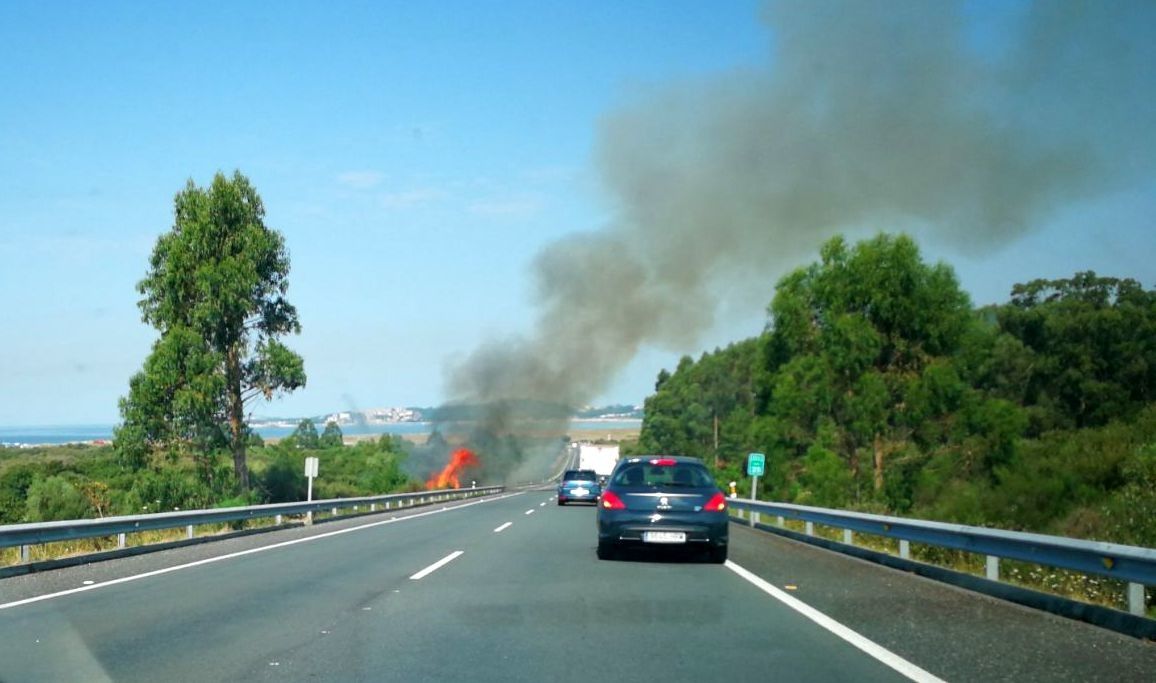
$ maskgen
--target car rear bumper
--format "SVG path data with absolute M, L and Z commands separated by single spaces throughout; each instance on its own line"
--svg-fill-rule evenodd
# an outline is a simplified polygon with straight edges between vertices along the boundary
M 581 495 L 577 495 L 570 491 L 558 491 L 558 501 L 567 503 L 570 502 L 584 502 L 596 504 L 599 496 L 599 492 L 590 492 Z
M 609 513 L 601 509 L 598 521 L 599 542 L 624 545 L 645 544 L 643 533 L 648 531 L 679 532 L 686 533 L 686 545 L 696 545 L 727 546 L 729 539 L 729 521 L 726 513 L 696 513 L 692 515 L 665 515 L 656 520 L 652 518 L 656 515 L 625 512 Z

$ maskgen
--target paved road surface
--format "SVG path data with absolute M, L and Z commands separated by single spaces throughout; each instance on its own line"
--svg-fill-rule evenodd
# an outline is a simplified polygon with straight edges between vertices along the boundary
M 695 558 L 634 556 L 606 563 L 595 559 L 593 508 L 555 506 L 549 491 L 533 491 L 457 506 L 428 508 L 409 518 L 373 516 L 0 581 L 0 681 L 142 681 L 667 681 L 748 680 L 752 681 L 1053 680 L 1152 680 L 1156 667 L 1156 646 L 736 526 L 732 528 L 731 566 L 710 565 Z M 796 609 L 743 577 L 744 569 L 776 592 L 804 603 Z M 822 613 L 809 619 L 807 605 Z

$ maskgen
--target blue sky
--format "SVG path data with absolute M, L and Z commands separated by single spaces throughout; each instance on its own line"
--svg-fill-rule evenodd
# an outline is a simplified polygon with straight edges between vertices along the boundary
M 116 403 L 147 354 L 156 332 L 140 322 L 135 289 L 157 236 L 171 227 L 172 197 L 190 178 L 203 186 L 217 170 L 246 173 L 266 202 L 268 225 L 284 233 L 292 259 L 289 298 L 298 308 L 304 333 L 286 341 L 305 357 L 309 386 L 290 397 L 253 408 L 258 415 L 299 415 L 387 405 L 433 405 L 442 399 L 444 363 L 467 354 L 486 338 L 524 331 L 533 323 L 531 260 L 543 246 L 567 234 L 601 228 L 613 212 L 592 159 L 601 119 L 642 92 L 768 64 L 773 44 L 756 2 L 536 2 L 147 3 L 51 3 L 11 1 L 0 4 L 0 297 L 0 425 L 111 423 L 118 419 Z M 1014 282 L 1090 269 L 1156 284 L 1153 187 L 1150 182 L 1064 211 L 1027 236 L 983 257 L 955 254 L 947 245 L 924 244 L 927 255 L 950 261 L 977 303 L 1002 301 Z M 731 311 L 691 349 L 644 349 L 598 402 L 642 402 L 660 368 L 673 366 L 681 352 L 693 353 L 756 333 L 764 323 L 762 302 L 748 311 Z

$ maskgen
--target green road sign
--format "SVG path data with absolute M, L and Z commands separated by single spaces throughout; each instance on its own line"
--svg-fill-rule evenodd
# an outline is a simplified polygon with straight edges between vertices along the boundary
M 747 466 L 747 474 L 750 476 L 763 476 L 765 472 L 765 455 L 762 453 L 750 453 L 748 457 Z

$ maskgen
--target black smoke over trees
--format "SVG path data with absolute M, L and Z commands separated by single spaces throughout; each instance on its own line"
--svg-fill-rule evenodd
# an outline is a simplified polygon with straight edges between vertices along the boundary
M 612 215 L 605 228 L 561 239 L 543 249 L 533 263 L 537 320 L 528 334 L 491 341 L 448 369 L 447 394 L 451 403 L 477 404 L 544 401 L 579 407 L 598 397 L 643 347 L 688 352 L 715 325 L 725 306 L 763 298 L 778 278 L 835 234 L 899 229 L 967 254 L 989 253 L 1035 229 L 1069 206 L 1150 181 L 1156 165 L 1156 139 L 1148 128 L 1156 118 L 1155 41 L 1150 40 L 1156 6 L 1148 2 L 1035 2 L 1002 17 L 999 27 L 977 26 L 964 1 L 768 2 L 763 15 L 771 48 L 768 62 L 644 91 L 602 119 L 595 157 Z M 1000 35 L 985 47 L 975 36 L 986 32 Z

